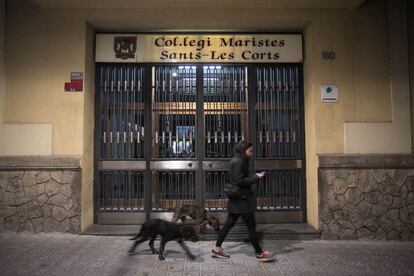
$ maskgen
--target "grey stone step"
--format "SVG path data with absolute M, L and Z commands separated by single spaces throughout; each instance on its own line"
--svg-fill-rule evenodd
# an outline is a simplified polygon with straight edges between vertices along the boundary
M 305 223 L 276 223 L 274 224 L 258 224 L 257 228 L 260 238 L 268 240 L 309 240 L 320 239 L 320 231 Z M 140 225 L 110 225 L 94 224 L 83 232 L 82 234 L 87 235 L 114 236 L 131 236 L 137 233 L 140 228 Z M 239 241 L 248 239 L 248 233 L 245 225 L 237 223 L 231 230 L 226 239 L 230 241 Z M 207 229 L 201 233 L 202 240 L 216 240 L 218 233 L 211 229 Z
M 257 229 L 260 239 L 271 240 L 309 240 L 320 239 L 320 232 L 308 224 L 306 223 L 277 223 L 273 224 L 258 224 Z M 248 237 L 247 227 L 243 224 L 236 224 L 231 230 L 226 238 L 228 240 L 232 240 L 237 241 L 242 240 L 246 240 Z M 204 240 L 216 240 L 218 233 L 209 229 L 205 229 L 207 230 L 201 233 Z

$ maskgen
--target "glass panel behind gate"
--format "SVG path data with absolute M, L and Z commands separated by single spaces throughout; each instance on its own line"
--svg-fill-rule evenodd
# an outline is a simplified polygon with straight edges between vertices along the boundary
M 196 126 L 195 122 L 196 108 L 196 66 L 163 66 L 161 67 L 154 67 L 153 72 L 153 92 L 152 107 L 153 111 L 152 132 L 153 158 L 195 158 L 195 152 Z

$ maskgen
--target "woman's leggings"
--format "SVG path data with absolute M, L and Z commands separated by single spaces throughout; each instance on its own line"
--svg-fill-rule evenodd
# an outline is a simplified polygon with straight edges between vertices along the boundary
M 217 247 L 221 247 L 222 244 L 225 238 L 230 230 L 235 224 L 240 215 L 241 216 L 247 226 L 250 241 L 255 249 L 256 253 L 261 253 L 262 249 L 259 243 L 256 233 L 256 228 L 255 213 L 236 214 L 232 213 L 228 213 L 228 215 L 225 223 L 222 229 L 219 234 L 216 244 Z

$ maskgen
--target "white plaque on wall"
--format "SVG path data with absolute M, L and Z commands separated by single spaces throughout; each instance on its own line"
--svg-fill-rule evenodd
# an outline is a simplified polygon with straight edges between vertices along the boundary
M 321 102 L 324 103 L 337 103 L 338 101 L 339 94 L 338 89 L 338 87 L 334 85 L 321 85 Z

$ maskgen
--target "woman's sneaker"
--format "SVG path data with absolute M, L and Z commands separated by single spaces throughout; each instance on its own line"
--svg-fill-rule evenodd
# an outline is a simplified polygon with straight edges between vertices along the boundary
M 265 250 L 263 250 L 260 254 L 256 254 L 256 258 L 258 261 L 265 262 L 270 261 L 272 260 L 271 253 L 269 251 Z
M 212 257 L 217 258 L 221 258 L 226 259 L 230 258 L 230 255 L 229 255 L 225 253 L 224 252 L 223 248 L 217 248 L 217 247 L 214 249 L 212 249 L 212 253 L 213 253 Z

